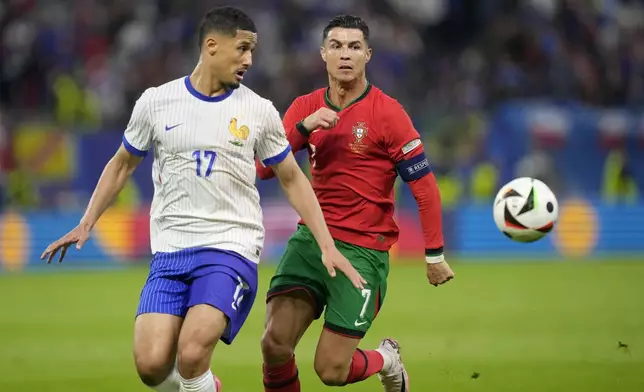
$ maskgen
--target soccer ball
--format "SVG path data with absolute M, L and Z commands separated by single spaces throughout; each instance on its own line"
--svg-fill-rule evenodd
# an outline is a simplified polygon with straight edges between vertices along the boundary
M 526 177 L 514 179 L 502 187 L 495 198 L 493 209 L 494 220 L 499 230 L 512 240 L 525 243 L 539 240 L 552 230 L 558 216 L 558 203 L 554 194 L 547 185 L 537 179 Z

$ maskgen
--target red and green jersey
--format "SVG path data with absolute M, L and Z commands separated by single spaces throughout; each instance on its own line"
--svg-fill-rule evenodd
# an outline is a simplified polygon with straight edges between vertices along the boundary
M 283 120 L 289 142 L 294 151 L 308 149 L 311 168 L 311 182 L 332 236 L 336 239 L 352 244 L 378 250 L 388 250 L 397 241 L 399 231 L 394 218 L 394 183 L 398 174 L 407 182 L 421 178 L 430 171 L 419 135 L 402 105 L 379 89 L 369 84 L 362 95 L 342 109 L 334 106 L 328 98 L 327 89 L 320 89 L 296 99 L 287 111 Z M 338 112 L 339 121 L 332 129 L 315 129 L 309 133 L 301 124 L 302 120 L 322 107 L 327 107 Z M 268 178 L 272 176 L 271 168 L 258 167 L 260 178 Z M 442 249 L 442 234 L 432 247 Z M 438 224 L 440 230 L 440 216 Z

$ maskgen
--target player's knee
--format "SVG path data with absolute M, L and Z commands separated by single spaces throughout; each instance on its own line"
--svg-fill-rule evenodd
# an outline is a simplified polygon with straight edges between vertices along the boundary
M 314 365 L 316 373 L 321 381 L 328 386 L 341 386 L 345 384 L 349 373 L 349 367 L 345 364 L 338 361 L 332 361 L 323 363 L 320 361 L 316 361 Z
M 285 336 L 281 336 L 280 331 L 276 331 L 273 329 L 267 329 L 262 336 L 261 345 L 262 352 L 265 360 L 272 362 L 278 362 L 287 361 L 294 355 L 294 349 L 288 340 Z
M 156 357 L 152 355 L 147 355 L 145 356 L 135 356 L 135 363 L 137 372 L 141 381 L 146 385 L 152 387 L 159 385 L 165 380 L 172 370 L 174 363 L 166 360 L 166 358 Z
M 179 347 L 177 359 L 178 359 L 178 364 L 182 374 L 186 374 L 194 376 L 198 376 L 199 371 L 210 362 L 210 354 L 211 350 L 209 348 L 202 345 L 197 342 L 191 342 Z M 194 370 L 195 374 L 191 374 Z

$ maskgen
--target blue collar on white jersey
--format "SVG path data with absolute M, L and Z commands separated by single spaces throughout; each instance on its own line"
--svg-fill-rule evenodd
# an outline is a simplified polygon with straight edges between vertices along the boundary
M 203 101 L 210 102 L 220 102 L 226 99 L 233 93 L 234 89 L 230 89 L 221 95 L 215 96 L 207 96 L 201 93 L 194 88 L 190 80 L 190 76 L 186 76 L 184 80 L 185 81 L 185 85 L 190 94 L 199 99 Z

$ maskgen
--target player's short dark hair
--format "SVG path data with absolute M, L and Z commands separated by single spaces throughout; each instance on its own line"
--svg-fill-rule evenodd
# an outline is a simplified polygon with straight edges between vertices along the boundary
M 357 16 L 349 15 L 339 15 L 330 20 L 323 32 L 323 40 L 326 40 L 330 31 L 334 28 L 341 27 L 339 28 L 356 29 L 361 30 L 363 34 L 365 41 L 368 42 L 369 38 L 369 28 L 366 22 L 361 18 Z
M 216 32 L 232 36 L 236 35 L 238 30 L 244 30 L 256 33 L 257 30 L 253 20 L 248 15 L 238 8 L 228 6 L 224 7 L 219 7 L 212 9 L 206 13 L 199 26 L 198 43 L 200 48 L 203 45 L 206 35 L 213 32 Z

